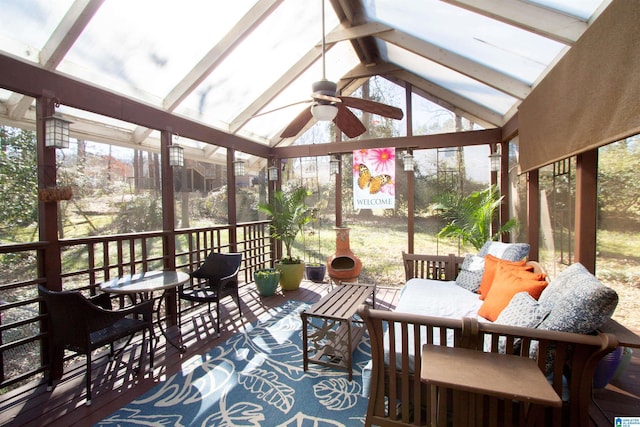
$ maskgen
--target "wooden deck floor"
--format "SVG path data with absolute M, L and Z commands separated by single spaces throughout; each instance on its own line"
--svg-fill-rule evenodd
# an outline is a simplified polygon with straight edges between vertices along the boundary
M 233 302 L 225 302 L 222 316 L 223 322 L 221 336 L 217 337 L 213 331 L 214 318 L 204 312 L 204 307 L 193 314 L 184 316 L 182 328 L 182 341 L 187 347 L 186 353 L 182 355 L 171 346 L 166 346 L 163 337 L 157 345 L 155 366 L 151 374 L 145 361 L 145 375 L 137 375 L 137 359 L 142 347 L 137 342 L 133 359 L 131 350 L 125 351 L 119 363 L 109 364 L 105 357 L 94 361 L 93 402 L 91 406 L 85 406 L 84 393 L 84 362 L 66 369 L 64 376 L 52 392 L 47 392 L 44 385 L 29 385 L 2 396 L 0 403 L 0 425 L 21 426 L 91 426 L 180 370 L 184 362 L 205 352 L 227 339 L 234 333 L 264 314 L 288 300 L 314 302 L 329 291 L 330 285 L 304 281 L 300 289 L 265 298 L 260 298 L 253 285 L 241 287 L 242 311 L 243 315 L 241 319 Z M 613 425 L 613 416 L 640 416 L 640 349 L 634 356 L 625 376 L 609 385 L 606 389 L 594 391 L 594 401 L 599 405 L 603 413 L 594 404 L 594 425 L 600 426 Z M 399 288 L 380 288 L 376 296 L 377 308 L 393 309 L 398 297 Z M 174 326 L 169 332 L 178 336 L 178 330 Z

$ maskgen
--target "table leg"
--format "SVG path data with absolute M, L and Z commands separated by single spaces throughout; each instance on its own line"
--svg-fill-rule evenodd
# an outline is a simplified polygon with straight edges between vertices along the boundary
M 306 312 L 303 311 L 301 314 L 303 338 L 302 340 L 303 354 L 303 369 L 306 373 L 308 366 L 308 344 L 307 339 L 308 341 L 307 332 L 307 317 Z
M 347 328 L 347 338 L 346 336 L 348 353 L 347 354 L 348 360 L 347 364 L 348 374 L 349 381 L 352 381 L 352 373 L 353 357 L 352 355 L 353 351 L 352 347 L 354 344 L 352 340 L 352 327 L 351 320 L 346 320 Z
M 175 348 L 181 353 L 186 352 L 186 346 L 182 345 L 179 345 L 172 340 L 168 335 L 162 324 L 160 310 L 161 312 L 162 301 L 164 301 L 168 290 L 165 289 L 159 299 L 155 311 L 156 311 L 157 323 L 160 330 L 163 335 L 164 335 L 166 342 L 170 344 Z

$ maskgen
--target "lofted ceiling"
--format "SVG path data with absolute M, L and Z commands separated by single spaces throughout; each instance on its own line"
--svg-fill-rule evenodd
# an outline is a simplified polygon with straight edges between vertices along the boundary
M 299 102 L 310 99 L 311 84 L 322 77 L 322 0 L 132 0 L 0 0 L 0 54 L 89 84 L 247 140 L 269 147 L 292 144 L 297 138 L 280 138 L 281 131 L 308 105 Z M 501 127 L 514 116 L 520 103 L 608 5 L 611 0 L 325 0 L 326 78 L 336 82 L 342 94 L 358 96 L 360 86 L 374 76 L 436 104 L 485 128 Z M 135 123 L 123 122 L 64 105 L 58 110 L 73 122 L 72 131 L 77 137 L 127 146 L 159 147 L 159 132 Z M 0 123 L 30 128 L 35 124 L 35 99 L 5 88 L 0 69 Z M 218 151 L 199 141 L 182 141 L 192 145 L 191 157 L 213 159 Z M 400 101 L 393 97 L 382 100 L 405 110 L 404 94 Z M 299 136 L 315 124 L 310 120 Z

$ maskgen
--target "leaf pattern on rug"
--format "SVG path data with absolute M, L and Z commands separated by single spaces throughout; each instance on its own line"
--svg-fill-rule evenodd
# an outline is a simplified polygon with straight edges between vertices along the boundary
M 220 411 L 206 418 L 202 425 L 205 426 L 230 427 L 236 427 L 240 426 L 247 427 L 260 427 L 265 419 L 263 412 L 263 407 L 259 405 L 247 402 L 240 402 L 232 404 L 228 409 L 226 394 L 220 399 Z
M 362 396 L 361 369 L 370 359 L 370 342 L 366 334 L 354 352 L 353 381 L 348 381 L 348 374 L 344 370 L 312 364 L 304 372 L 302 360 L 302 325 L 300 314 L 303 310 L 310 308 L 310 304 L 290 300 L 281 307 L 269 311 L 269 317 L 265 316 L 202 355 L 196 355 L 184 361 L 181 372 L 174 374 L 137 399 L 101 421 L 97 426 L 124 426 L 245 427 L 271 426 L 288 427 L 350 427 L 364 424 L 368 399 Z
M 295 389 L 282 382 L 278 381 L 278 376 L 273 372 L 269 372 L 262 369 L 258 369 L 253 371 L 240 373 L 239 379 L 239 383 L 254 394 L 260 399 L 279 409 L 284 413 L 288 413 L 291 409 L 295 401 Z
M 343 410 L 348 409 L 356 405 L 357 401 L 362 389 L 359 383 L 355 381 L 350 382 L 344 378 L 334 378 L 321 381 L 313 386 L 314 394 L 325 407 L 331 410 Z
M 315 417 L 310 416 L 305 414 L 299 411 L 296 415 L 285 422 L 276 426 L 277 427 L 298 427 L 302 426 L 307 427 L 346 427 L 343 423 L 334 420 Z
M 155 392 L 143 398 L 136 400 L 132 403 L 139 404 L 151 403 L 154 407 L 169 407 L 180 404 L 189 404 L 199 402 L 218 391 L 228 383 L 232 378 L 234 371 L 234 366 L 229 360 L 209 360 L 201 365 L 205 372 L 191 371 L 185 377 L 180 374 L 175 374 L 163 383 L 160 384 Z M 197 375 L 194 380 L 194 375 Z
M 146 426 L 169 427 L 186 427 L 179 422 L 182 418 L 180 415 L 172 414 L 167 415 L 163 414 L 159 415 L 150 415 L 142 414 L 142 410 L 135 410 L 124 408 L 117 413 L 110 416 L 102 421 L 101 424 L 117 425 L 120 426 L 127 425 L 131 426 L 136 425 Z

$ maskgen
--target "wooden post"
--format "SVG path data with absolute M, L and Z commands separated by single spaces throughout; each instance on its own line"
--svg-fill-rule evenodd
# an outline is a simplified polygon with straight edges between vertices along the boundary
M 175 203 L 174 180 L 174 172 L 173 168 L 169 163 L 169 145 L 171 145 L 173 135 L 171 130 L 163 130 L 161 133 L 161 158 L 162 180 L 162 204 L 163 226 L 164 233 L 163 240 L 164 268 L 170 270 L 175 270 L 176 266 L 175 253 L 176 253 L 175 236 Z M 176 289 L 175 288 L 166 293 L 165 308 L 166 306 L 166 317 L 169 325 L 177 325 L 177 305 L 179 302 L 177 298 Z
M 597 192 L 598 148 L 585 152 L 577 155 L 576 162 L 576 195 L 575 206 L 584 208 L 576 209 L 575 216 L 575 261 L 582 264 L 593 274 L 595 274 L 596 262 L 596 243 L 597 221 Z M 583 209 L 588 206 L 593 209 Z
M 47 277 L 46 287 L 51 290 L 58 291 L 62 290 L 61 268 L 61 253 L 58 230 L 58 202 L 54 200 L 45 202 L 39 199 L 38 206 L 39 240 L 48 243 L 44 249 L 38 253 L 39 257 L 38 261 L 39 277 Z M 55 111 L 55 101 L 51 98 L 43 97 L 36 100 L 37 171 L 38 189 L 55 187 L 57 179 L 56 160 L 56 147 L 45 147 L 45 118 L 51 116 Z M 51 374 L 54 379 L 59 379 L 63 372 L 63 352 L 61 348 L 53 355 L 50 340 L 44 340 L 41 355 L 43 366 L 49 363 L 47 356 L 51 355 Z M 48 329 L 47 323 L 43 321 L 43 331 Z M 41 313 L 45 311 L 45 307 L 41 302 L 40 309 Z
M 540 224 L 540 202 L 539 179 L 539 169 L 531 170 L 527 175 L 527 210 L 528 214 L 527 221 L 527 241 L 530 245 L 530 251 L 528 257 L 531 260 L 539 260 L 539 246 Z

